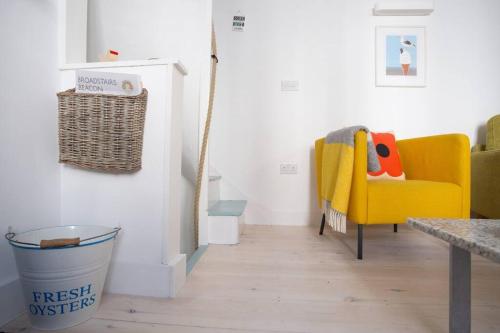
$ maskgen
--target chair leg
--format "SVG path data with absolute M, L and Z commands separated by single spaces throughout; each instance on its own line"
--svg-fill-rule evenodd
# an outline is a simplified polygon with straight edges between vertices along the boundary
M 363 258 L 363 226 L 362 224 L 358 224 L 357 241 L 357 259 L 362 260 Z
M 394 233 L 397 233 L 398 231 L 398 225 L 396 224 L 394 224 Z
M 325 214 L 323 214 L 320 228 L 319 235 L 322 235 L 324 230 L 325 222 Z

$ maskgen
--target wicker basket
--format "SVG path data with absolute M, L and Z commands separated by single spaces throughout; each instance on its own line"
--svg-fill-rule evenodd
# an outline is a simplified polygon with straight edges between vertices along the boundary
M 144 88 L 139 96 L 122 96 L 75 93 L 75 88 L 66 91 L 58 93 L 59 121 L 59 162 L 89 169 L 119 173 L 131 173 L 141 169 L 141 162 L 144 126 L 148 92 Z

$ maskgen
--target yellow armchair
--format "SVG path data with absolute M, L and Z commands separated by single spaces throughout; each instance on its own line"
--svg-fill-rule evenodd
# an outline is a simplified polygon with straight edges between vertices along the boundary
M 362 259 L 363 225 L 376 224 L 394 224 L 394 232 L 397 232 L 397 224 L 406 222 L 408 217 L 468 218 L 470 213 L 470 148 L 468 136 L 460 134 L 450 134 L 403 140 L 397 142 L 403 168 L 406 175 L 406 181 L 394 180 L 367 180 L 367 138 L 366 133 L 361 131 L 356 134 L 355 141 L 355 153 L 354 170 L 347 219 L 358 224 L 358 259 Z

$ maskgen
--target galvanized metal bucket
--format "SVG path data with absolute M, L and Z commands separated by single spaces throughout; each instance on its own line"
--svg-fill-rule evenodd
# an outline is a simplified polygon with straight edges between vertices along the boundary
M 16 234 L 8 232 L 5 236 L 13 248 L 22 285 L 27 310 L 32 326 L 38 329 L 47 330 L 61 329 L 73 326 L 90 319 L 97 309 L 99 304 L 113 248 L 114 240 L 120 229 L 101 226 L 62 226 L 39 229 Z

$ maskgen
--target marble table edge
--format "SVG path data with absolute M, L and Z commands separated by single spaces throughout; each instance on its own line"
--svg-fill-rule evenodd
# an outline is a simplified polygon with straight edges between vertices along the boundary
M 409 226 L 413 228 L 433 236 L 450 244 L 486 258 L 495 262 L 500 263 L 500 250 L 498 249 L 463 238 L 458 235 L 451 232 L 442 230 L 431 226 L 425 221 L 445 221 L 466 222 L 470 223 L 471 220 L 467 219 L 443 219 L 421 218 L 408 218 L 407 223 Z

